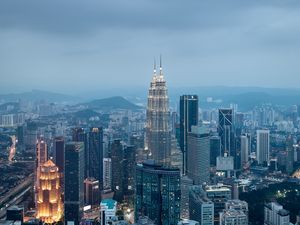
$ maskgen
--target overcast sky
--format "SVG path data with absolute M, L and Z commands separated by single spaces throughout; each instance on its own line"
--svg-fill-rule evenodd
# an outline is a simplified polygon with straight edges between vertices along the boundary
M 243 0 L 197 0 L 193 1 L 183 0 L 97 0 L 93 1 L 87 0 L 28 0 L 24 1 L 0 0 L 0 93 L 36 89 L 42 89 L 65 93 L 111 88 L 148 86 L 152 76 L 153 58 L 158 58 L 161 53 L 163 57 L 163 66 L 169 87 L 182 86 L 201 86 L 222 85 L 229 86 L 298 87 L 300 83 L 300 0 L 283 0 L 279 1 Z

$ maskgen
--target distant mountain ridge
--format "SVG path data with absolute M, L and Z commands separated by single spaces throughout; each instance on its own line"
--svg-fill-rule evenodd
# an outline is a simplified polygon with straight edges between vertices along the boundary
M 117 109 L 134 110 L 138 110 L 142 108 L 142 107 L 139 106 L 134 104 L 131 102 L 120 96 L 115 96 L 113 97 L 105 98 L 101 99 L 97 99 L 86 103 L 77 104 L 80 105 L 82 105 L 88 107 L 89 109 L 96 110 L 112 110 Z
M 7 102 L 15 102 L 20 100 L 35 101 L 39 101 L 44 100 L 48 102 L 79 102 L 80 100 L 78 97 L 62 94 L 51 92 L 39 90 L 33 90 L 29 92 L 18 93 L 4 94 L 0 95 L 0 101 Z

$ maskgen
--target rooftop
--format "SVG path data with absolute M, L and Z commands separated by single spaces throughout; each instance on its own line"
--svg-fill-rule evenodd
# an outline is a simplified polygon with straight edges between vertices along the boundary
M 105 199 L 101 201 L 101 206 L 107 206 L 108 209 L 114 209 L 116 207 L 117 203 L 118 202 L 112 199 Z

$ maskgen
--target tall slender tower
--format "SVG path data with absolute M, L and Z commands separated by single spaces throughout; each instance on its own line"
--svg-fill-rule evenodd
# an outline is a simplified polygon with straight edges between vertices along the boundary
M 156 72 L 156 65 L 154 61 L 154 72 L 153 76 L 148 93 L 147 119 L 146 130 L 146 141 L 145 148 L 149 150 L 151 158 L 157 161 L 157 162 L 166 163 L 169 161 L 171 149 L 171 133 L 169 123 L 170 116 L 169 105 L 168 91 L 162 70 L 162 64 L 160 58 L 160 70 L 158 75 Z

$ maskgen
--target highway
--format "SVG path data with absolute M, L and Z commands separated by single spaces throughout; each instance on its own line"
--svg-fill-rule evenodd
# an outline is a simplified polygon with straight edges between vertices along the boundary
M 28 187 L 23 191 L 7 203 L 5 203 L 5 207 L 4 205 L 0 210 L 0 219 L 4 218 L 6 215 L 6 209 L 11 206 L 14 205 L 16 205 L 23 201 L 23 196 L 29 191 L 30 191 L 32 187 L 30 186 Z

